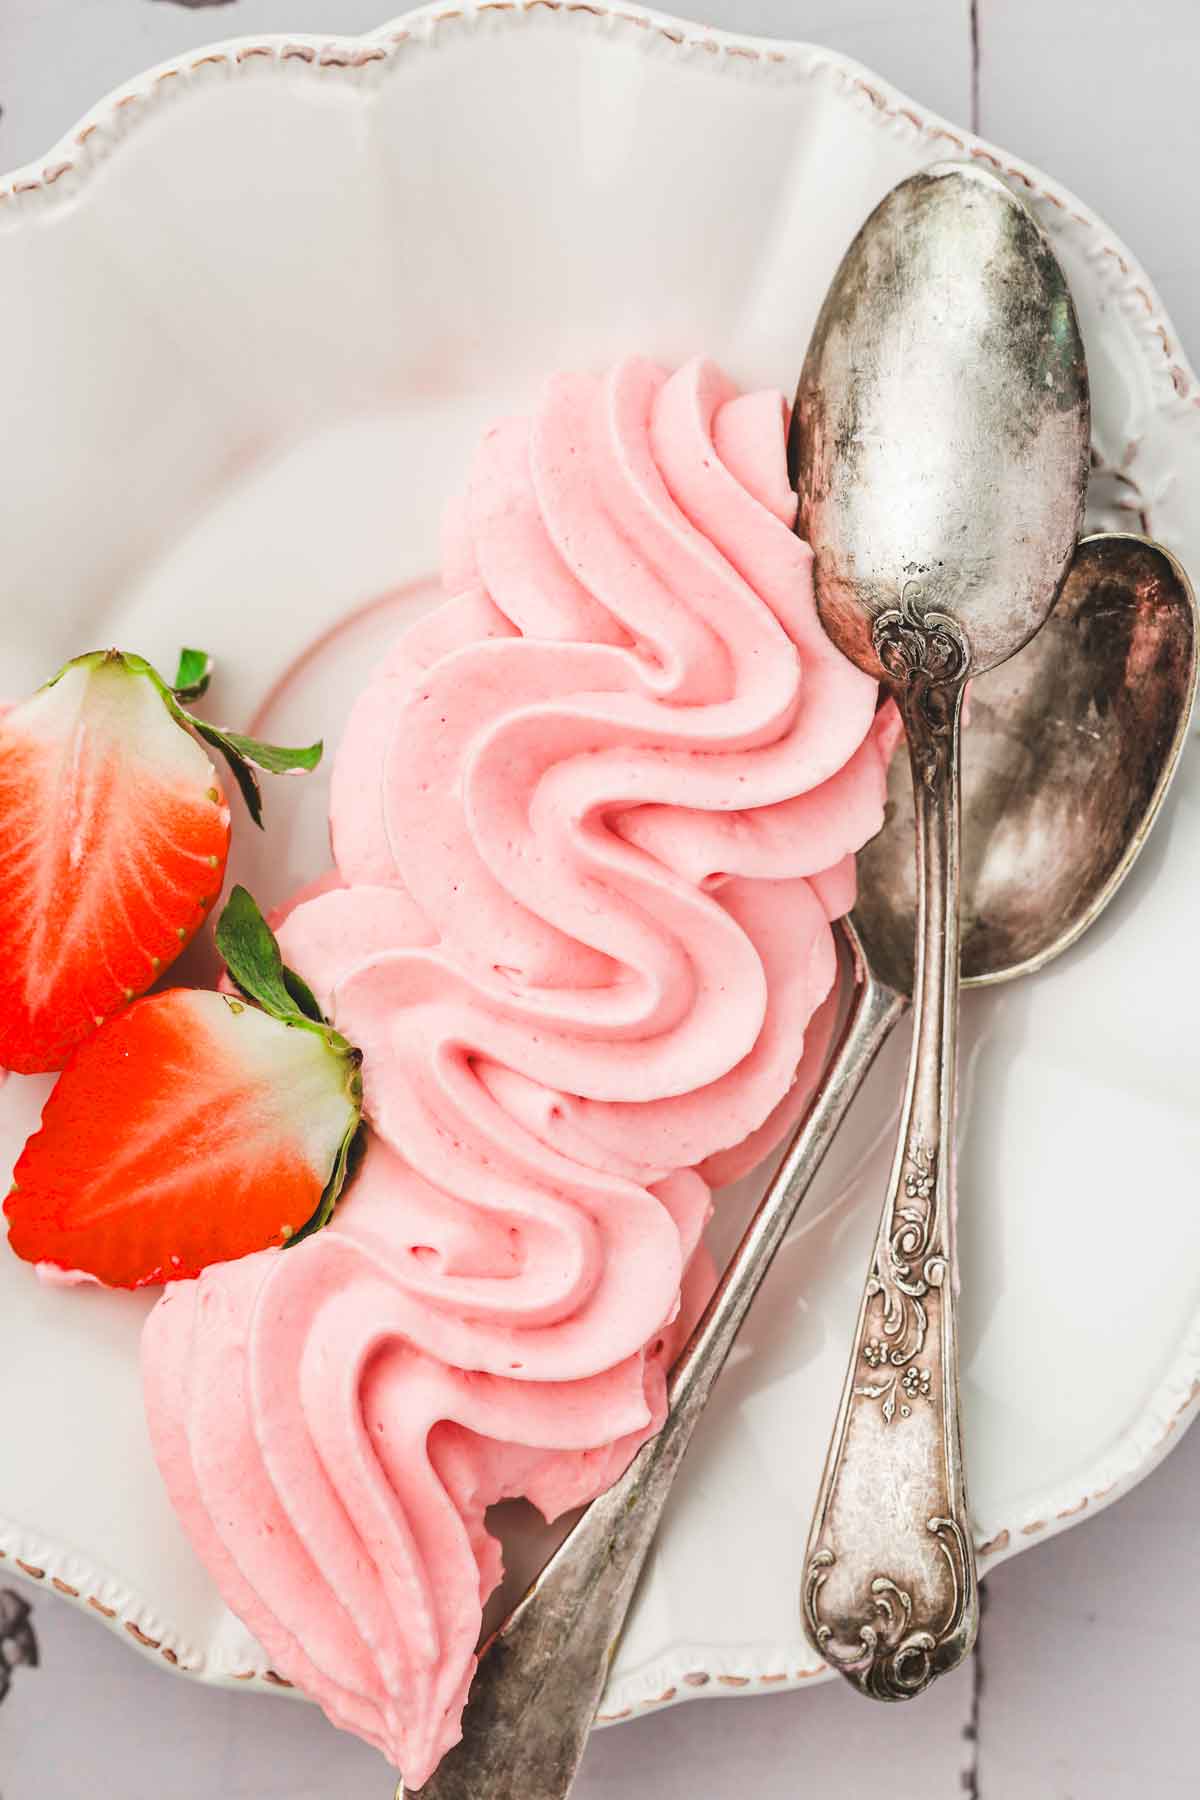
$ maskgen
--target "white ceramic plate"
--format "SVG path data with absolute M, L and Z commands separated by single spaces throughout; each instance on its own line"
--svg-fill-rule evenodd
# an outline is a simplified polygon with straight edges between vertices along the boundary
M 1200 414 L 1195 382 L 1144 274 L 1103 224 L 1039 173 L 942 124 L 854 65 L 818 49 L 735 39 L 599 1 L 495 0 L 415 15 L 364 40 L 241 40 L 151 72 L 102 104 L 45 162 L 0 183 L 3 689 L 20 695 L 80 648 L 114 641 L 168 664 L 181 642 L 204 644 L 220 661 L 213 703 L 226 719 L 333 738 L 359 680 L 400 618 L 424 604 L 439 511 L 481 423 L 529 396 L 549 367 L 640 349 L 673 360 L 705 347 L 739 379 L 792 386 L 822 293 L 850 236 L 885 188 L 945 155 L 977 156 L 1007 173 L 1047 225 L 1071 277 L 1089 345 L 1099 461 L 1094 517 L 1146 527 L 1200 569 Z M 1200 783 L 1194 755 L 1138 870 L 1088 939 L 1038 980 L 967 998 L 962 1170 L 966 1428 L 978 1540 L 986 1561 L 1013 1553 L 1122 1493 L 1179 1437 L 1200 1384 L 1196 960 L 1176 950 L 1200 880 Z M 742 1339 L 692 1454 L 614 1669 L 603 1717 L 700 1693 L 794 1684 L 820 1673 L 798 1623 L 801 1552 L 884 1173 L 886 1128 L 904 1045 L 892 1045 Z M 271 1682 L 261 1651 L 226 1612 L 167 1509 L 142 1426 L 135 1350 L 147 1299 L 42 1289 L 7 1252 L 0 1254 L 0 1550 L 31 1579 L 52 1582 L 147 1650 L 208 1681 Z M 234 871 L 272 902 L 324 864 L 322 785 L 273 784 L 266 841 L 239 822 Z M 49 1083 L 12 1079 L 0 1092 L 0 1157 L 15 1156 Z M 744 1195 L 724 1206 L 718 1235 L 730 1241 Z M 317 646 L 272 699 L 273 683 Z

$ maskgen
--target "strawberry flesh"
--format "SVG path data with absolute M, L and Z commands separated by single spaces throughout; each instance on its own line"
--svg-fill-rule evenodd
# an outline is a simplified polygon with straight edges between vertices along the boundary
M 25 1144 L 5 1206 L 13 1251 L 28 1261 L 86 1272 L 112 1287 L 134 1287 L 193 1276 L 207 1265 L 287 1242 L 317 1211 L 332 1170 L 360 1122 L 358 1056 L 325 1026 L 288 1023 L 217 993 L 174 989 L 136 1001 L 77 1048 L 46 1103 L 40 1130 Z
M 208 755 L 173 716 L 152 673 L 116 652 L 98 652 L 69 665 L 56 680 L 0 718 L 0 1066 L 26 1073 L 60 1068 L 71 1049 L 128 1000 L 145 991 L 198 931 L 222 885 L 229 844 L 230 814 Z

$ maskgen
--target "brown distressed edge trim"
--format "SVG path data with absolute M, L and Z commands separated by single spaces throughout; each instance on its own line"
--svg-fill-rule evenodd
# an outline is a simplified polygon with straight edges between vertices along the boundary
M 65 1598 L 75 1601 L 102 1616 L 105 1620 L 118 1623 L 128 1635 L 145 1648 L 159 1653 L 173 1667 L 189 1672 L 180 1662 L 178 1653 L 159 1639 L 152 1637 L 132 1619 L 119 1619 L 117 1609 L 106 1604 L 94 1594 L 85 1595 L 79 1588 L 54 1575 L 48 1575 L 46 1569 L 13 1554 L 11 1558 L 12 1564 L 31 1580 L 45 1582 Z M 290 1689 L 295 1685 L 271 1668 L 260 1671 L 235 1672 L 230 1678 L 240 1681 L 262 1681 L 281 1689 Z M 10 1553 L 0 1549 L 0 1561 L 10 1560 Z

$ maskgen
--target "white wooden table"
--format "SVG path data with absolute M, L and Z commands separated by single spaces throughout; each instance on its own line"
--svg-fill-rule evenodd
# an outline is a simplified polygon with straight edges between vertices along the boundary
M 795 1800 L 806 1793 L 856 1800 L 1161 1800 L 1198 1791 L 1187 1744 L 1200 1665 L 1200 1544 L 1194 1523 L 1200 1484 L 1200 1431 L 1118 1508 L 998 1569 L 987 1579 L 983 1647 L 970 1664 L 909 1708 L 871 1708 L 837 1684 L 794 1694 L 691 1704 L 596 1734 L 578 1786 L 578 1800 Z M 914 0 L 676 0 L 677 8 L 717 25 L 820 41 L 865 61 L 930 107 L 976 128 L 1051 172 L 1097 207 L 1147 264 L 1194 359 L 1200 352 L 1200 245 L 1188 192 L 1200 140 L 1194 85 L 1200 65 L 1200 5 L 1192 0 Z M 385 1800 L 391 1786 L 376 1754 L 328 1726 L 313 1707 L 203 1689 L 152 1668 L 76 1611 L 38 1593 L 32 1618 L 41 1666 L 16 1668 L 0 1709 L 0 1800 Z M 37 156 L 105 91 L 149 64 L 218 36 L 263 30 L 356 31 L 384 22 L 387 0 L 0 0 L 0 169 Z

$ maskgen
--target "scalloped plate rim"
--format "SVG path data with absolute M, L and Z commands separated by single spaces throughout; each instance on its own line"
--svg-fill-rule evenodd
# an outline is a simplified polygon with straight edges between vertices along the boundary
M 278 63 L 289 50 L 311 65 L 338 68 L 390 59 L 420 32 L 430 46 L 440 24 L 471 29 L 488 14 L 517 17 L 542 11 L 558 14 L 564 29 L 583 23 L 658 31 L 682 54 L 717 48 L 708 66 L 715 75 L 749 58 L 790 66 L 806 80 L 829 68 L 862 91 L 871 104 L 860 116 L 878 126 L 901 115 L 924 135 L 941 136 L 1067 213 L 1075 224 L 1098 233 L 1097 252 L 1116 260 L 1126 300 L 1141 303 L 1145 330 L 1136 336 L 1152 381 L 1168 378 L 1158 403 L 1191 418 L 1200 442 L 1200 399 L 1195 376 L 1157 292 L 1137 259 L 1096 212 L 1042 171 L 909 99 L 890 82 L 851 58 L 807 41 L 752 36 L 713 28 L 633 4 L 577 3 L 569 0 L 482 0 L 478 6 L 449 8 L 437 2 L 397 16 L 365 34 L 257 33 L 227 37 L 157 64 L 121 83 L 95 104 L 45 154 L 0 176 L 0 228 L 18 226 L 24 197 L 80 170 L 73 157 L 92 132 L 118 126 L 121 140 L 139 128 L 138 114 L 122 110 L 152 91 L 155 82 L 193 70 L 213 59 Z M 1109 1448 L 1099 1486 L 1064 1481 L 1034 1516 L 1001 1523 L 978 1548 L 985 1570 L 1113 1503 L 1149 1474 L 1190 1426 L 1200 1400 L 1200 1311 L 1142 1414 Z M 113 1572 L 96 1566 L 90 1579 L 80 1574 L 81 1555 L 0 1518 L 0 1560 L 25 1583 L 48 1586 L 98 1617 L 144 1655 L 208 1685 L 287 1693 L 291 1686 L 270 1669 L 239 1674 L 179 1666 L 160 1612 Z M 682 1643 L 623 1677 L 616 1694 L 607 1695 L 597 1723 L 615 1723 L 641 1711 L 700 1697 L 784 1690 L 831 1678 L 832 1672 L 813 1658 L 804 1667 L 767 1667 L 788 1660 L 755 1647 L 749 1654 L 696 1643 Z M 383 50 L 383 57 L 361 57 L 364 47 Z M 748 1661 L 762 1665 L 745 1674 Z

